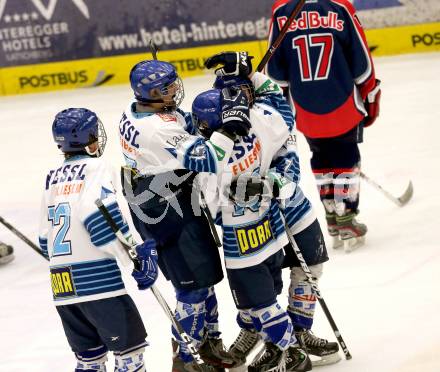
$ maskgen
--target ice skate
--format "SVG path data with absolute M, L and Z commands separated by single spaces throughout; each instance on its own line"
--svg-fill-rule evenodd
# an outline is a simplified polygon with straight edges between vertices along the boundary
M 254 330 L 241 329 L 239 334 L 236 339 L 231 346 L 229 352 L 238 362 L 234 368 L 230 368 L 230 372 L 243 372 L 247 371 L 246 361 L 251 354 L 255 354 L 255 350 L 256 351 L 262 348 L 259 347 L 264 345 L 260 335 Z
M 319 366 L 332 364 L 336 363 L 341 360 L 339 353 L 339 345 L 335 342 L 330 342 L 324 339 L 320 338 L 316 336 L 309 330 L 302 330 L 304 331 L 295 332 L 297 338 L 301 340 L 306 350 L 309 354 L 313 366 Z
M 338 249 L 342 247 L 343 246 L 343 242 L 340 238 L 339 231 L 336 220 L 336 213 L 331 213 L 327 212 L 326 214 L 326 218 L 328 234 L 329 234 L 332 240 L 332 248 L 334 249 Z
M 172 338 L 173 361 L 172 366 L 172 372 L 225 372 L 224 368 L 220 367 L 215 367 L 208 364 L 199 365 L 194 361 L 186 363 L 180 358 L 179 353 L 179 344 Z
M 305 351 L 298 345 L 294 345 L 289 348 L 286 353 L 286 372 L 304 372 L 312 370 L 312 363 L 309 357 Z
M 260 355 L 258 359 L 254 360 L 248 368 L 248 372 L 286 372 L 286 352 L 281 350 L 277 346 L 270 342 L 266 342 L 264 352 Z
M 172 372 L 217 372 L 224 371 L 224 369 L 219 370 L 214 368 L 215 367 L 205 364 L 199 365 L 194 361 L 187 363 L 185 363 L 178 357 L 174 358 L 173 359 Z
M 0 264 L 5 264 L 11 261 L 15 258 L 13 252 L 13 247 L 4 243 L 0 242 Z
M 231 368 L 237 365 L 244 364 L 240 359 L 235 358 L 233 354 L 225 350 L 222 339 L 218 338 L 212 338 L 208 337 L 203 343 L 200 348 L 199 352 L 203 360 L 213 366 L 217 368 L 216 371 L 224 370 L 224 368 Z
M 337 215 L 336 218 L 340 239 L 342 240 L 344 247 L 344 251 L 348 253 L 352 251 L 365 243 L 365 236 L 367 232 L 367 225 L 360 223 L 355 219 L 356 213 L 354 212 L 350 212 L 341 216 Z

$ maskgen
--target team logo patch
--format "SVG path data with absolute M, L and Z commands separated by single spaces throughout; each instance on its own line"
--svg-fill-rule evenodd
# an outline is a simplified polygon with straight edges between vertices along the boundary
M 210 141 L 209 141 L 212 146 L 213 146 L 216 153 L 217 159 L 220 161 L 222 161 L 225 157 L 226 154 L 224 150 L 221 148 L 217 146 Z
M 71 271 L 71 266 L 65 267 L 58 267 L 50 269 L 51 280 L 53 295 L 54 299 L 59 299 L 76 296 L 76 292 Z
M 234 229 L 239 248 L 240 255 L 244 256 L 253 254 L 264 248 L 265 246 L 273 240 L 273 234 L 270 223 L 268 217 L 266 217 L 257 223 Z
M 175 122 L 177 121 L 175 116 L 171 114 L 161 113 L 157 113 L 157 114 L 163 121 L 168 122 Z

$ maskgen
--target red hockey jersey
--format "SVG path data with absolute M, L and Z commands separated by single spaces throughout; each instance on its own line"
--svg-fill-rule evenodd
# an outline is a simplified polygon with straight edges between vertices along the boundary
M 348 0 L 308 0 L 289 28 L 281 44 L 267 65 L 267 74 L 282 86 L 288 87 L 296 109 L 297 128 L 306 136 L 312 138 L 322 138 L 338 136 L 347 132 L 359 124 L 366 114 L 364 103 L 367 95 L 375 86 L 375 75 L 373 63 L 363 29 L 352 5 Z M 269 43 L 273 42 L 299 0 L 278 0 L 273 4 Z

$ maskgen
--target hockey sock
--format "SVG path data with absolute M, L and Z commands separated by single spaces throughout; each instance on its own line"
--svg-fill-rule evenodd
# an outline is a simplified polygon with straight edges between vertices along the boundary
M 357 212 L 359 204 L 360 180 L 360 168 L 357 163 L 354 167 L 346 169 L 334 169 L 334 193 L 336 208 L 336 213 L 341 216 L 347 210 Z
M 312 288 L 302 268 L 296 267 L 292 267 L 290 275 L 291 280 L 289 288 L 288 308 L 287 311 L 295 327 L 306 329 L 310 329 L 312 327 L 316 304 L 316 297 L 313 292 Z M 322 264 L 309 266 L 309 267 L 313 277 L 317 280 L 322 274 Z
M 89 349 L 85 351 L 74 353 L 77 360 L 77 365 L 74 372 L 106 372 L 106 368 L 105 364 L 107 360 L 107 353 L 108 349 L 103 345 L 98 347 Z
M 221 334 L 219 330 L 218 315 L 218 304 L 215 292 L 214 287 L 210 287 L 208 292 L 208 296 L 205 302 L 206 311 L 205 320 L 205 326 L 207 330 L 208 337 L 215 338 L 219 338 Z
M 320 195 L 321 201 L 328 200 L 334 200 L 333 174 L 326 169 L 313 169 L 313 171 L 318 191 Z
M 238 314 L 236 319 L 239 326 L 241 328 L 249 330 L 254 330 L 255 328 L 253 323 L 252 318 L 249 312 L 245 310 L 239 310 Z
M 146 342 L 125 350 L 124 351 L 114 352 L 115 358 L 115 372 L 146 372 L 143 357 L 143 353 L 147 344 Z
M 205 302 L 208 296 L 208 288 L 197 290 L 176 290 L 177 300 L 177 304 L 175 314 L 177 319 L 198 350 L 201 344 L 204 335 L 205 319 L 206 311 Z M 192 356 L 185 343 L 181 339 L 177 331 L 173 328 L 172 330 L 175 338 L 179 344 L 179 355 L 183 362 L 187 363 L 193 360 Z
M 295 337 L 292 323 L 290 318 L 286 312 L 281 307 L 277 302 L 271 305 L 261 308 L 253 308 L 249 310 L 256 330 L 260 333 L 265 341 L 271 342 L 282 350 L 286 350 L 289 346 L 294 344 L 297 342 Z

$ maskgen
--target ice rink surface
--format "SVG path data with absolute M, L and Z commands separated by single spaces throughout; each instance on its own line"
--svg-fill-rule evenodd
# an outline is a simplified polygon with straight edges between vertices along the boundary
M 330 259 L 319 286 L 354 359 L 318 369 L 329 372 L 440 372 L 440 263 L 440 197 L 436 191 L 440 181 L 440 53 L 376 59 L 377 76 L 382 79 L 382 99 L 381 116 L 375 124 L 365 132 L 365 143 L 361 145 L 364 172 L 397 195 L 404 190 L 410 178 L 416 187 L 413 200 L 403 208 L 397 207 L 368 185 L 362 185 L 360 219 L 369 226 L 366 245 L 350 254 L 329 249 Z M 97 112 L 104 123 L 109 139 L 104 157 L 117 169 L 122 162 L 118 141 L 118 123 L 123 110 L 132 97 L 128 85 L 0 98 L 0 153 L 2 176 L 0 186 L 0 215 L 37 243 L 39 206 L 46 171 L 63 160 L 52 140 L 51 125 L 54 115 L 63 108 L 84 106 Z M 0 267 L 0 372 L 73 372 L 75 361 L 64 335 L 61 324 L 52 302 L 47 262 L 1 225 L 0 239 L 14 246 L 16 259 L 9 264 Z M 148 372 L 171 371 L 170 324 L 151 293 L 138 291 L 130 276 L 125 274 L 125 282 L 140 310 L 147 328 L 151 345 L 145 355 Z M 217 286 L 221 326 L 225 342 L 228 346 L 238 333 L 233 302 L 225 280 Z M 300 152 L 305 193 L 313 200 L 322 223 L 324 214 L 318 199 L 308 161 L 310 155 L 304 139 L 300 137 Z M 189 109 L 193 97 L 199 92 L 210 87 L 212 76 L 185 80 L 186 97 L 183 107 Z M 333 339 L 333 334 L 324 315 L 318 305 L 314 330 L 317 335 Z M 173 292 L 170 284 L 161 277 L 157 283 L 170 304 L 174 306 Z M 285 303 L 289 272 L 284 272 L 286 283 L 280 302 Z

